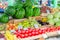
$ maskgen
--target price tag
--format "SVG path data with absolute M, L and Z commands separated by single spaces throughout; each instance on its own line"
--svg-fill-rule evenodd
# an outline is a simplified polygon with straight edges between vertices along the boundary
M 47 38 L 48 36 L 46 34 L 42 34 L 43 38 Z
M 18 29 L 22 29 L 24 27 L 20 25 L 19 24 Z
M 34 27 L 37 28 L 39 27 L 38 24 L 34 24 Z
M 9 31 L 12 32 L 12 33 L 16 31 L 14 30 Z

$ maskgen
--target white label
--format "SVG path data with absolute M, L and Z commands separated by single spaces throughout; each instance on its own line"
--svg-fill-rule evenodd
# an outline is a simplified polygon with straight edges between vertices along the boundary
M 34 24 L 34 27 L 37 28 L 39 27 L 38 24 Z
M 23 27 L 19 25 L 18 28 L 18 29 L 22 29 Z

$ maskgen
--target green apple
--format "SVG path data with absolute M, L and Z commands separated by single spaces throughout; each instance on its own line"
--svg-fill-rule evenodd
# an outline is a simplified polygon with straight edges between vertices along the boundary
M 50 25 L 54 25 L 55 23 L 53 19 L 49 19 L 51 20 L 48 20 L 48 22 Z
M 51 14 L 50 14 L 46 17 L 49 19 L 53 19 L 53 15 Z
M 54 18 L 54 21 L 55 23 L 59 21 L 60 19 L 58 18 Z
M 60 21 L 56 23 L 56 26 L 60 26 Z
M 56 18 L 60 18 L 60 13 L 58 12 L 54 14 L 55 19 Z

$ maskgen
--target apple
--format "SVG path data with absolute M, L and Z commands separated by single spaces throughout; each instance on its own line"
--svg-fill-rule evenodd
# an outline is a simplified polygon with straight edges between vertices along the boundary
M 54 18 L 54 22 L 56 23 L 56 22 L 60 21 L 60 19 L 58 18 Z
M 55 19 L 56 18 L 60 18 L 60 13 L 58 12 L 54 14 Z
M 52 14 L 48 14 L 47 18 L 49 19 L 53 19 L 53 15 Z
M 56 26 L 60 26 L 60 21 L 58 21 L 57 23 L 56 21 Z
M 53 19 L 49 19 L 51 20 L 48 20 L 48 22 L 50 25 L 54 25 L 55 24 Z

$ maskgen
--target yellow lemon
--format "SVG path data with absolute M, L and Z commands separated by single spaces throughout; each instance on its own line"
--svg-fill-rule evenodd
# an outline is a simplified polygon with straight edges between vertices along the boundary
M 47 18 L 42 18 L 42 22 L 47 22 Z

